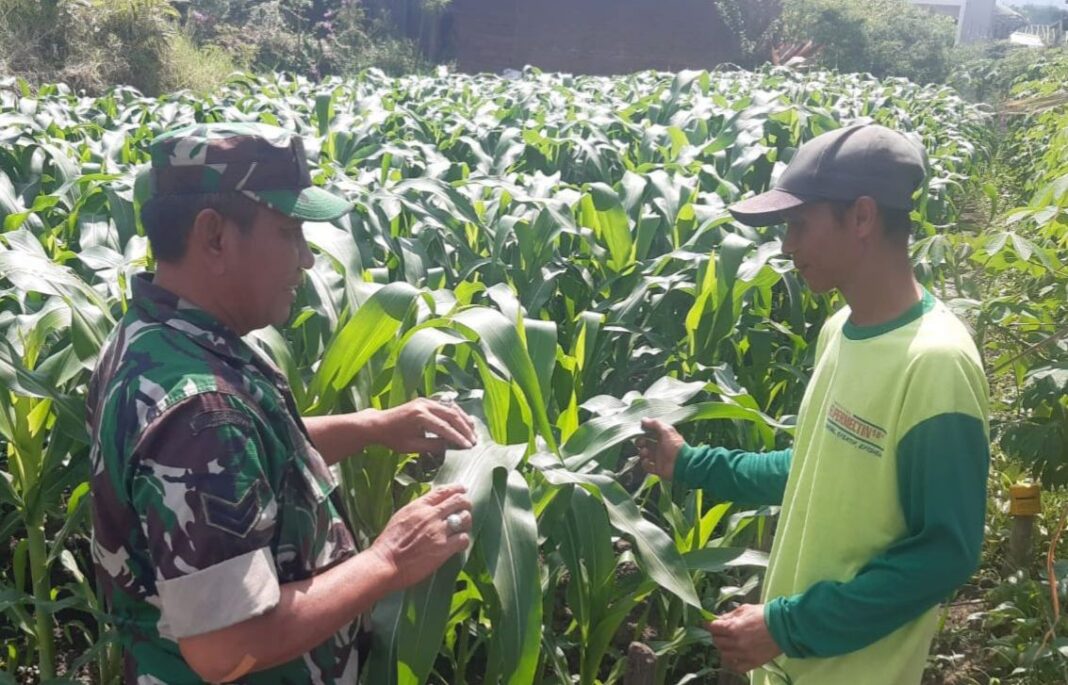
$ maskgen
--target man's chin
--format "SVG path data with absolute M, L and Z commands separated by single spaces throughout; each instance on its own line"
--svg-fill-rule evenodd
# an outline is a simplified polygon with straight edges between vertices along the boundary
M 280 306 L 272 312 L 268 320 L 263 320 L 258 328 L 264 328 L 268 326 L 272 326 L 278 328 L 284 327 L 291 319 L 293 308 L 291 304 L 284 307 Z
M 834 286 L 822 282 L 810 280 L 803 275 L 801 277 L 808 289 L 815 294 L 824 294 L 834 289 Z

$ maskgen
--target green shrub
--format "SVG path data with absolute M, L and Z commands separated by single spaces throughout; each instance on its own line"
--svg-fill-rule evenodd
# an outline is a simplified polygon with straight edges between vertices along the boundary
M 733 35 L 738 44 L 738 52 L 741 66 L 754 67 L 770 60 L 776 30 L 782 10 L 783 0 L 712 0 L 721 19 Z
M 129 84 L 151 94 L 160 92 L 165 64 L 170 48 L 169 40 L 174 33 L 177 14 L 167 0 L 0 0 L 0 40 L 10 48 L 0 63 L 6 72 L 19 75 L 33 83 L 56 81 L 68 83 L 73 88 L 95 93 L 115 84 Z
M 425 69 L 427 64 L 411 41 L 396 37 L 381 18 L 369 15 L 358 0 L 341 0 L 331 3 L 314 3 L 309 0 L 191 0 L 186 13 L 185 24 L 191 36 L 198 44 L 215 46 L 229 55 L 235 63 L 248 66 L 257 71 L 289 71 L 319 78 L 331 75 L 350 74 L 370 66 L 376 66 L 389 73 L 406 73 Z
M 954 49 L 951 58 L 953 64 L 946 82 L 973 101 L 988 102 L 995 102 L 1005 98 L 1008 94 L 1012 84 L 1023 73 L 1042 51 L 1016 46 L 1006 41 L 960 46 Z
M 43 0 L 0 0 L 0 41 L 5 46 L 0 55 L 0 67 L 7 73 L 19 74 L 31 82 L 37 82 L 48 76 L 55 74 L 57 67 L 66 61 L 67 55 L 69 19 L 60 3 Z
M 879 77 L 904 77 L 920 83 L 943 82 L 949 73 L 951 49 L 954 41 L 955 27 L 951 19 L 919 8 L 904 0 L 783 0 L 782 36 L 786 42 L 802 42 L 810 40 L 823 47 L 816 59 L 821 65 L 845 72 L 867 72 Z
M 168 91 L 186 89 L 202 95 L 210 94 L 226 81 L 229 76 L 240 69 L 231 55 L 216 46 L 198 47 L 188 35 L 179 32 L 170 40 L 170 48 L 163 75 L 164 90 Z
M 75 42 L 69 47 L 71 56 L 65 69 L 76 69 L 83 65 L 91 65 L 100 81 L 90 84 L 96 91 L 116 83 L 131 85 L 146 93 L 155 94 L 162 92 L 164 70 L 170 49 L 170 39 L 174 36 L 176 12 L 167 0 L 93 0 L 88 3 L 71 3 L 75 22 Z
M 20 76 L 32 84 L 65 82 L 74 89 L 97 94 L 116 84 L 132 85 L 150 96 L 181 87 L 204 93 L 218 86 L 235 69 L 258 72 L 289 71 L 316 79 L 335 74 L 351 74 L 373 65 L 391 74 L 425 71 L 429 66 L 412 41 L 396 37 L 382 18 L 369 16 L 359 0 L 340 0 L 328 3 L 309 0 L 191 0 L 182 4 L 165 0 L 0 0 L 0 39 L 5 48 L 0 54 L 0 74 Z

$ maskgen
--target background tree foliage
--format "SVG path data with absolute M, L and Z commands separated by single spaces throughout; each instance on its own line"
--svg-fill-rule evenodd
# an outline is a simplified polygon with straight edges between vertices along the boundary
M 1033 24 L 1051 24 L 1057 22 L 1068 21 L 1068 8 L 1047 5 L 1029 4 L 1021 4 L 1013 8 L 1026 17 L 1029 22 Z
M 0 41 L 5 47 L 0 53 L 0 72 L 20 75 L 31 82 L 62 81 L 75 87 L 98 91 L 117 83 L 127 83 L 149 92 L 158 92 L 168 85 L 164 80 L 171 39 L 176 36 L 178 14 L 167 0 L 0 0 Z
M 820 65 L 845 71 L 868 72 L 878 77 L 904 77 L 919 83 L 943 82 L 949 72 L 956 29 L 952 20 L 917 7 L 906 0 L 783 0 L 780 36 L 787 42 L 813 41 L 823 47 L 816 59 Z
M 783 0 L 713 0 L 717 10 L 725 24 L 736 38 L 742 66 L 751 67 L 767 62 L 775 43 L 779 19 L 782 11 Z
M 217 86 L 229 75 L 238 70 L 255 72 L 292 71 L 318 79 L 330 75 L 350 74 L 372 65 L 394 74 L 416 72 L 428 66 L 413 43 L 390 32 L 389 2 L 372 10 L 358 0 L 190 0 L 0 0 L 0 72 L 18 75 L 34 84 L 61 82 L 95 95 L 115 84 L 130 84 L 150 96 L 182 87 L 204 92 Z M 443 0 L 417 0 L 438 9 Z

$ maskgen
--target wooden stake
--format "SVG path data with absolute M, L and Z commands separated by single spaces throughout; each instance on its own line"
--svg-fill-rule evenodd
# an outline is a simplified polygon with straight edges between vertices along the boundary
M 1033 547 L 1034 516 L 1013 516 L 1009 539 L 1009 552 L 1010 570 L 1015 571 L 1027 568 L 1030 564 Z
M 629 646 L 628 651 L 626 672 L 624 678 L 624 685 L 655 685 L 656 667 L 657 658 L 655 652 L 648 646 L 640 642 L 632 642 Z
M 1010 571 L 1025 569 L 1029 566 L 1032 554 L 1034 519 L 1041 511 L 1040 488 L 1037 484 L 1029 483 L 1018 483 L 1010 486 L 1010 502 L 1009 513 L 1012 518 L 1012 524 L 1009 541 L 1009 561 L 1011 566 Z

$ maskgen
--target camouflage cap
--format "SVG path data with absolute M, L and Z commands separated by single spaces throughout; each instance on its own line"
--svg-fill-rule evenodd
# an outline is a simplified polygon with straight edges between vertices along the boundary
M 211 123 L 191 125 L 165 132 L 150 143 L 151 166 L 148 176 L 147 197 L 190 194 L 238 192 L 287 216 L 308 221 L 332 221 L 352 210 L 352 203 L 312 184 L 302 139 L 299 135 L 278 127 L 254 123 Z

